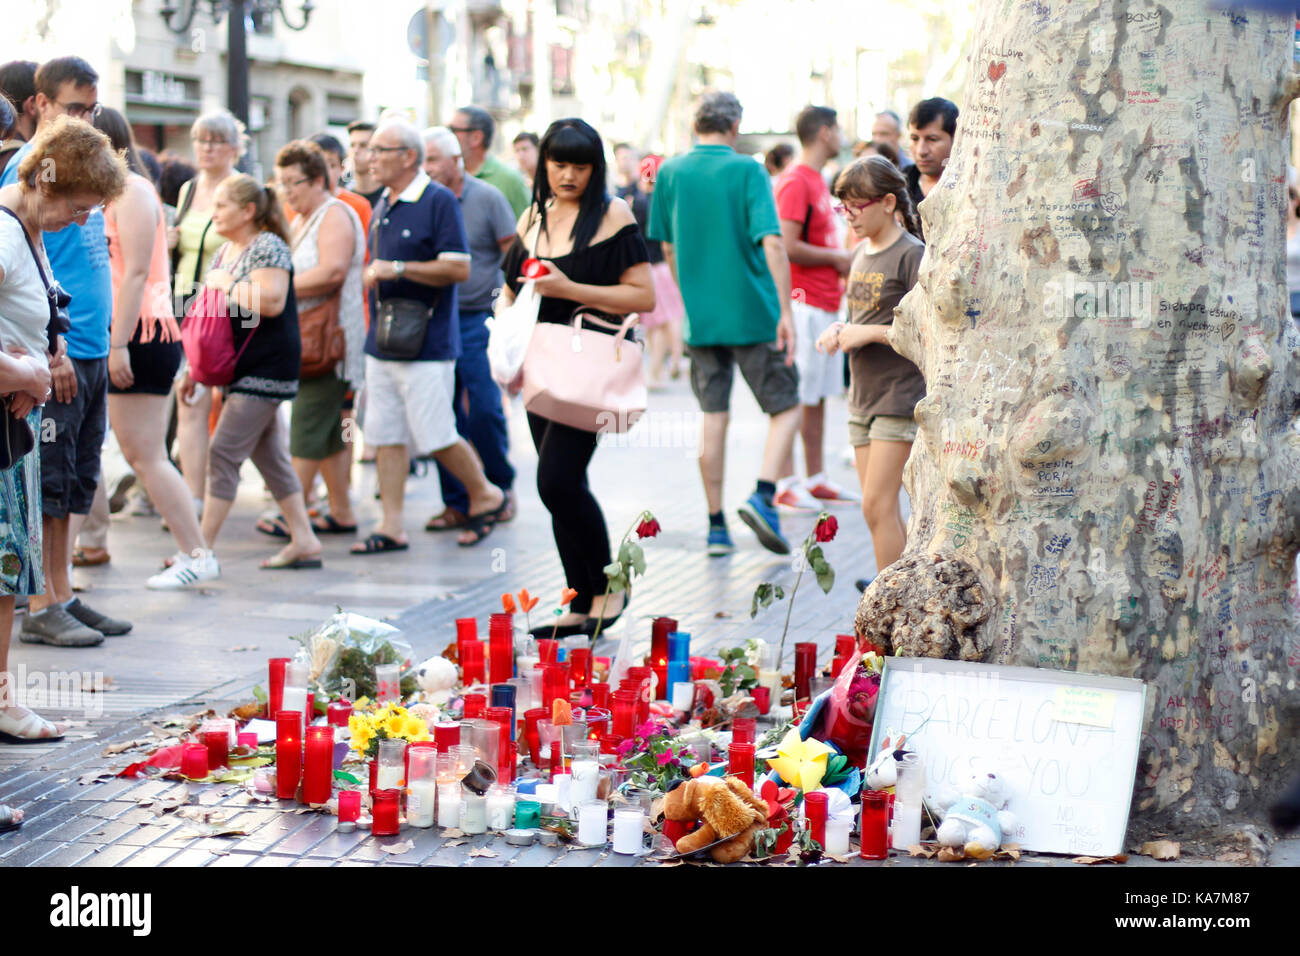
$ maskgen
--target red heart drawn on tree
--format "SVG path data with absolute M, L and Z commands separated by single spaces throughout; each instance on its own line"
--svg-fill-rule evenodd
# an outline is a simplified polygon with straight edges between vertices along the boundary
M 995 83 L 1005 74 L 1007 67 L 1006 62 L 991 62 L 988 67 L 988 75 L 991 81 Z

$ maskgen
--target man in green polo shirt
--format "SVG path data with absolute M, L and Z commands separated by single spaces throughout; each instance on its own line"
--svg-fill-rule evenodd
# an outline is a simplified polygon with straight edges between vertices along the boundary
M 495 122 L 488 112 L 476 106 L 467 106 L 459 109 L 454 115 L 450 128 L 459 140 L 466 172 L 494 186 L 505 196 L 517 219 L 531 203 L 530 193 L 521 174 L 488 153 L 495 133 Z
M 662 241 L 664 254 L 678 281 L 687 312 L 683 330 L 691 361 L 691 384 L 702 411 L 700 465 L 709 511 L 708 554 L 718 556 L 734 551 L 724 518 L 722 494 L 730 393 L 735 365 L 770 422 L 756 489 L 738 513 L 767 549 L 785 555 L 791 548 L 782 535 L 773 499 L 783 462 L 790 453 L 800 417 L 790 301 L 790 272 L 769 179 L 762 165 L 735 152 L 742 107 L 733 94 L 717 91 L 704 96 L 695 116 L 696 149 L 664 162 L 657 175 L 648 229 L 649 238 Z

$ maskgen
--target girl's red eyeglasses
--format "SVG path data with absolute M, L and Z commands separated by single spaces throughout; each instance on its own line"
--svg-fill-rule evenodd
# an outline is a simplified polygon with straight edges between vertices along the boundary
M 880 202 L 882 197 L 877 197 L 862 203 L 853 203 L 845 202 L 837 204 L 834 208 L 834 211 L 841 216 L 847 218 L 852 215 L 856 215 L 878 202 Z

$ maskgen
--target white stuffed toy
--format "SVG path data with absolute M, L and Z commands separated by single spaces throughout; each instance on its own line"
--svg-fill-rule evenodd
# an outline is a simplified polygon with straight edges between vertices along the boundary
M 891 733 L 883 739 L 877 755 L 867 767 L 865 777 L 867 789 L 880 790 L 894 787 L 897 782 L 897 760 L 905 752 L 902 747 L 907 737 Z
M 416 669 L 415 676 L 425 702 L 445 706 L 450 699 L 452 689 L 456 686 L 458 679 L 458 670 L 454 663 L 442 657 L 432 657 L 425 661 Z
M 970 775 L 955 798 L 945 799 L 946 805 L 942 807 L 942 820 L 937 832 L 937 840 L 943 846 L 964 847 L 974 843 L 987 850 L 996 850 L 1003 842 L 1016 835 L 1019 824 L 1017 818 L 1007 808 L 1010 802 L 1009 789 L 1003 777 L 991 772 L 977 771 Z

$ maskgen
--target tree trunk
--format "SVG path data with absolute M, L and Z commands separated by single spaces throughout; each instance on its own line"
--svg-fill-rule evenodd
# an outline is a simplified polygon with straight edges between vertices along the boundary
M 1296 93 L 1290 71 L 1293 23 L 1284 17 L 1210 10 L 1202 0 L 1056 5 L 985 0 L 979 16 L 955 147 L 941 182 L 921 206 L 928 246 L 917 286 L 902 303 L 889 341 L 922 369 L 929 393 L 915 411 L 921 429 L 905 473 L 912 507 L 907 551 L 862 596 L 856 630 L 903 656 L 934 656 L 1135 677 L 1150 682 L 1134 809 L 1147 820 L 1210 827 L 1271 800 L 1296 764 L 1297 611 L 1291 589 L 1300 534 L 1300 437 L 1292 426 L 1300 400 L 1300 337 L 1290 318 L 1285 280 L 1286 106 Z

